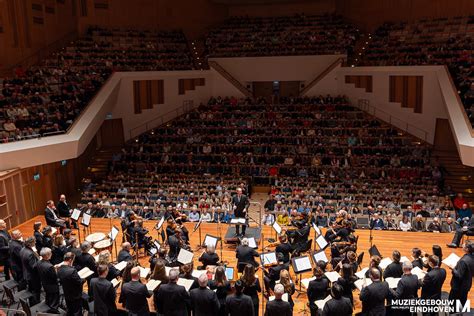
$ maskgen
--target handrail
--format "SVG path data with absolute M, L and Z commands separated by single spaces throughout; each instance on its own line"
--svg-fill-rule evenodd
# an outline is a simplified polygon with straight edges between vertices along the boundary
M 321 80 L 330 72 L 334 69 L 339 65 L 343 63 L 344 59 L 342 58 L 338 58 L 325 69 L 314 79 L 302 90 L 300 92 L 300 96 L 302 96 Z
M 195 107 L 193 100 L 184 100 L 182 106 L 169 111 L 154 118 L 149 120 L 134 128 L 130 129 L 129 133 L 130 139 L 132 139 L 137 136 L 161 125 L 173 119 L 190 111 L 194 109 Z M 164 119 L 170 114 L 176 114 L 168 119 Z
M 262 225 L 262 206 L 260 202 L 258 202 L 250 201 L 251 206 L 252 204 L 258 206 L 259 210 L 258 213 L 258 217 L 259 215 L 258 221 L 249 216 L 248 216 L 250 221 L 251 220 L 256 223 L 260 228 Z
M 208 60 L 208 65 L 213 68 L 232 84 L 247 97 L 252 98 L 253 96 L 252 92 L 249 90 L 244 86 L 235 78 L 223 67 L 217 62 L 212 60 Z
M 394 116 L 391 114 L 385 111 L 370 105 L 370 101 L 366 99 L 359 99 L 357 107 L 363 111 L 367 112 L 367 113 L 376 117 L 392 125 L 396 126 L 396 127 L 421 139 L 426 142 L 428 138 L 428 132 L 414 125 L 410 124 L 404 120 Z M 381 113 L 389 117 L 385 119 L 376 114 Z M 422 137 L 416 135 L 413 130 L 421 132 Z M 403 127 L 396 123 L 397 120 L 402 123 Z M 412 130 L 412 132 L 409 131 Z

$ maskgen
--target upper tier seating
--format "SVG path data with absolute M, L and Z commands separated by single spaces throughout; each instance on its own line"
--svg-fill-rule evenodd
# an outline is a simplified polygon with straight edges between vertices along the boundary
M 271 17 L 232 17 L 209 33 L 206 40 L 206 46 L 210 57 L 229 57 L 262 56 L 309 55 L 338 54 L 351 53 L 353 45 L 358 37 L 358 30 L 353 26 L 345 22 L 341 17 L 333 15 L 310 16 L 300 15 L 293 16 Z
M 457 17 L 453 18 L 444 18 L 432 20 L 422 20 L 412 23 L 384 24 L 375 31 L 369 44 L 358 65 L 448 65 L 452 77 L 456 85 L 470 121 L 474 125 L 474 88 L 473 84 L 474 78 L 473 70 L 474 42 L 474 17 Z
M 7 142 L 65 132 L 111 74 L 116 71 L 184 70 L 193 68 L 192 58 L 183 33 L 179 31 L 160 32 L 91 28 L 83 38 L 73 42 L 37 65 L 25 70 L 17 69 L 15 77 L 0 79 L 0 142 Z

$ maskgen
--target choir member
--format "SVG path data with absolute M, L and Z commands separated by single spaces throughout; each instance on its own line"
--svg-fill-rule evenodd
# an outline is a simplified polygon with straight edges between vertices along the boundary
M 92 289 L 91 293 L 94 301 L 94 311 L 95 315 L 113 316 L 117 314 L 116 301 L 116 291 L 112 283 L 106 278 L 109 274 L 109 269 L 108 265 L 104 264 L 100 264 L 98 267 L 98 277 L 91 280 L 90 285 Z

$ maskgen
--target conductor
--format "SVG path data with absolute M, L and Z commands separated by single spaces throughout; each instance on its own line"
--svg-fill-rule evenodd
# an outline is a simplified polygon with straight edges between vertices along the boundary
M 248 197 L 242 194 L 242 190 L 241 188 L 237 188 L 237 194 L 233 197 L 232 201 L 235 218 L 242 218 L 246 219 L 247 211 L 247 209 L 250 203 Z M 236 233 L 237 237 L 245 237 L 246 228 L 246 224 L 241 225 L 237 224 L 236 227 Z M 240 234 L 240 226 L 242 226 L 242 234 Z

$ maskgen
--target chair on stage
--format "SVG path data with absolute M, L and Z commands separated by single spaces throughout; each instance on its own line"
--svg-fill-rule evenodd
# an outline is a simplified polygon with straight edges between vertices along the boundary
M 28 316 L 34 316 L 39 314 L 37 313 L 48 313 L 50 309 L 50 307 L 43 301 L 33 306 L 29 306 L 31 305 L 25 299 L 21 298 L 19 298 L 23 310 L 27 315 Z
M 357 258 L 357 262 L 356 260 L 358 268 L 359 269 L 361 269 L 361 265 L 363 261 L 364 256 L 364 252 L 363 252 L 359 254 Z

